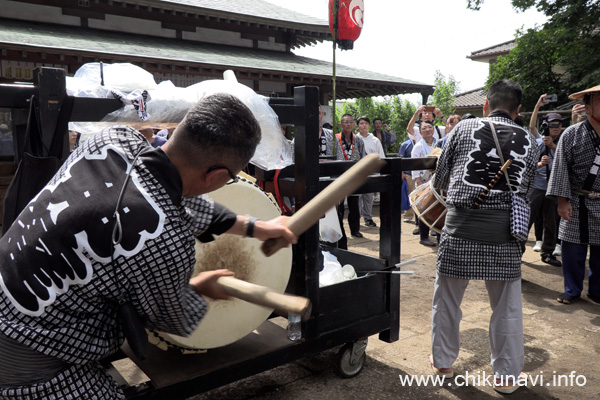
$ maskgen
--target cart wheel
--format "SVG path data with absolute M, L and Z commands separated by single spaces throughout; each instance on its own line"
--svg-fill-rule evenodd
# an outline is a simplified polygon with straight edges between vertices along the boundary
M 352 363 L 352 359 L 351 359 L 353 347 L 353 343 L 347 343 L 346 345 L 342 346 L 338 353 L 337 360 L 336 368 L 336 372 L 343 378 L 350 378 L 354 377 L 359 374 L 362 370 L 365 364 L 366 360 L 366 353 L 363 351 L 361 356 Z

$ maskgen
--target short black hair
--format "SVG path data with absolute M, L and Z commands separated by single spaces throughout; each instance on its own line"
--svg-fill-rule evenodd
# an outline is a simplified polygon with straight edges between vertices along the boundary
M 236 97 L 225 93 L 217 93 L 203 98 L 189 110 L 181 124 L 179 125 L 177 134 L 170 140 L 177 140 L 183 150 L 186 157 L 191 164 L 212 163 L 222 161 L 226 158 L 235 163 L 235 167 L 243 168 L 251 159 L 261 138 L 261 127 L 249 108 Z
M 419 122 L 419 128 L 423 123 L 427 123 L 433 126 L 434 126 L 433 122 L 429 120 L 424 120 Z
M 501 109 L 512 113 L 516 111 L 521 103 L 522 95 L 522 88 L 517 82 L 504 79 L 496 82 L 489 87 L 486 96 L 492 111 L 497 109 Z
M 357 125 L 358 124 L 362 121 L 364 121 L 362 120 L 366 121 L 370 126 L 371 122 L 368 116 L 364 115 L 364 116 L 359 117 L 357 121 Z
M 340 122 L 344 117 L 351 117 L 354 122 L 354 116 L 350 114 L 346 113 L 347 114 L 343 114 L 340 118 Z
M 382 119 L 378 117 L 373 120 L 373 124 L 375 124 L 376 121 L 381 121 L 383 123 Z

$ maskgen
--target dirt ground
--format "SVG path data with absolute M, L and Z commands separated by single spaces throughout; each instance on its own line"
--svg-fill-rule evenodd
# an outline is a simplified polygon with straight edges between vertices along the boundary
M 418 236 L 412 236 L 413 224 L 402 223 L 401 260 L 417 259 L 417 263 L 403 268 L 413 270 L 416 274 L 402 278 L 401 295 L 400 340 L 391 344 L 380 342 L 376 336 L 369 338 L 366 366 L 358 376 L 350 379 L 340 379 L 335 373 L 336 350 L 331 350 L 248 378 L 194 397 L 193 400 L 242 399 L 472 399 L 489 399 L 502 398 L 484 380 L 491 372 L 488 335 L 490 312 L 487 294 L 483 282 L 474 281 L 469 284 L 462 306 L 463 316 L 461 327 L 461 352 L 455 366 L 455 373 L 480 377 L 481 384 L 471 381 L 468 386 L 459 386 L 453 381 L 446 381 L 442 387 L 431 384 L 424 386 L 402 384 L 399 378 L 415 375 L 429 376 L 428 356 L 431 352 L 430 331 L 431 305 L 435 272 L 436 248 L 428 248 L 418 244 Z M 571 305 L 561 305 L 555 299 L 562 292 L 563 284 L 561 269 L 541 263 L 539 253 L 533 252 L 531 240 L 523 259 L 523 277 L 522 283 L 525 344 L 525 370 L 537 382 L 512 394 L 512 399 L 600 399 L 600 365 L 600 306 L 585 297 Z M 351 250 L 377 256 L 379 229 L 362 227 L 361 231 L 365 237 L 361 239 L 350 238 L 349 245 Z M 374 215 L 379 211 L 376 205 Z

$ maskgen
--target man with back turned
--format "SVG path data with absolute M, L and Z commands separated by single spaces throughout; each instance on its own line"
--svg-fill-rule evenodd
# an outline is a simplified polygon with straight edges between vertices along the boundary
M 511 194 L 505 178 L 501 177 L 478 208 L 475 203 L 502 166 L 490 124 L 494 126 L 504 160 L 513 159 L 508 171 L 511 187 L 525 198 L 535 173 L 538 150 L 532 136 L 513 121 L 519 113 L 522 93 L 520 85 L 514 82 L 504 80 L 494 83 L 488 90 L 484 108 L 485 117 L 463 120 L 456 125 L 445 146 L 438 162 L 434 179 L 434 187 L 447 190 L 448 213 L 439 245 L 436 277 L 432 309 L 432 349 L 431 366 L 437 375 L 453 376 L 452 366 L 458 356 L 460 346 L 459 327 L 462 315 L 460 308 L 464 293 L 470 280 L 484 280 L 492 309 L 489 332 L 491 352 L 491 362 L 495 378 L 494 389 L 502 393 L 513 393 L 523 378 L 524 353 L 521 296 L 521 267 L 522 243 L 511 236 L 510 225 Z

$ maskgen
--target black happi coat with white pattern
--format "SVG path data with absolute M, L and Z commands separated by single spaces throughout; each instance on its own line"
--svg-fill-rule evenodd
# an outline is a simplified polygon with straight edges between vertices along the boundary
M 505 162 L 509 159 L 514 159 L 508 171 L 511 183 L 522 196 L 526 196 L 535 174 L 539 151 L 534 138 L 528 131 L 514 123 L 506 112 L 495 111 L 487 118 L 469 119 L 459 122 L 450 135 L 438 161 L 434 181 L 434 187 L 448 189 L 446 203 L 459 208 L 473 208 L 476 200 L 502 166 L 488 121 L 493 121 Z M 490 244 L 471 241 L 452 236 L 443 232 L 438 252 L 437 269 L 440 274 L 457 279 L 510 280 L 520 279 L 521 273 L 521 262 L 522 252 L 519 242 L 512 240 L 505 243 Z M 501 178 L 488 195 L 480 208 L 485 209 L 511 210 L 511 194 L 504 178 Z
M 234 223 L 235 215 L 214 204 L 209 197 L 181 198 L 181 180 L 175 168 L 161 149 L 152 149 L 143 136 L 133 129 L 123 126 L 110 128 L 89 140 L 73 153 L 50 182 L 28 205 L 0 241 L 0 333 L 35 350 L 74 364 L 82 364 L 100 359 L 116 351 L 124 340 L 117 314 L 117 302 L 130 299 L 147 327 L 185 336 L 192 332 L 206 312 L 206 303 L 189 285 L 195 258 L 195 237 L 208 229 L 219 213 L 227 215 L 228 222 L 216 229 L 215 233 L 224 232 Z M 135 164 L 120 209 L 123 233 L 122 242 L 113 249 L 115 264 L 111 265 L 111 245 L 114 213 L 118 197 L 134 157 L 142 151 Z
M 600 138 L 588 120 L 568 127 L 562 134 L 557 147 L 548 186 L 547 195 L 554 198 L 561 197 L 568 199 L 573 209 L 573 215 L 570 221 L 561 218 L 559 230 L 559 238 L 568 242 L 583 244 L 600 245 L 600 199 L 581 198 L 573 191 L 586 190 L 600 193 L 600 143 Z

